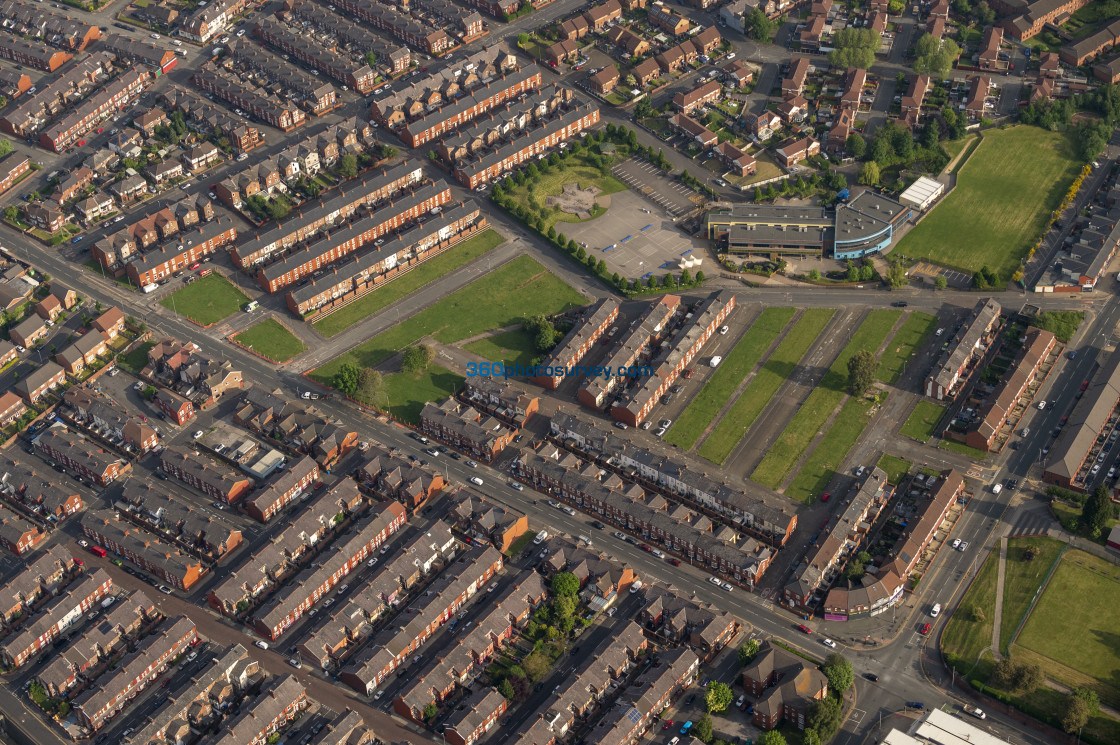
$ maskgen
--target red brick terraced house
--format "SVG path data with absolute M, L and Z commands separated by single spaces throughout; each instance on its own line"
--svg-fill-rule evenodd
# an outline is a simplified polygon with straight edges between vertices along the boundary
M 801 95 L 803 93 L 805 84 L 807 80 L 811 63 L 809 59 L 804 57 L 797 57 L 790 60 L 788 76 L 782 80 L 782 94 L 786 97 L 792 97 Z
M 237 502 L 252 489 L 252 481 L 227 465 L 218 463 L 202 456 L 196 456 L 191 448 L 179 446 L 170 446 L 161 455 L 160 470 L 201 491 L 209 497 L 230 504 Z
M 496 505 L 468 489 L 463 489 L 451 497 L 453 503 L 447 517 L 454 520 L 457 528 L 474 540 L 481 542 L 489 542 L 500 551 L 507 552 L 516 540 L 529 531 L 529 524 L 527 516 L 519 512 Z
M 90 132 L 101 121 L 108 115 L 124 106 L 152 82 L 152 75 L 145 70 L 133 69 L 125 72 L 92 96 L 77 105 L 67 116 L 45 129 L 39 136 L 39 145 L 55 152 L 61 152 Z
M 184 231 L 166 243 L 130 261 L 125 268 L 128 276 L 136 285 L 142 287 L 168 277 L 213 254 L 220 248 L 236 241 L 238 233 L 232 218 L 220 217 L 210 222 L 201 224 L 191 231 Z
M 142 530 L 131 522 L 118 517 L 116 512 L 108 510 L 95 510 L 84 515 L 82 521 L 83 534 L 99 545 L 159 578 L 169 586 L 188 592 L 207 572 L 200 559 L 177 546 L 162 540 L 155 535 Z
M 397 619 L 397 624 L 386 628 L 375 635 L 366 646 L 351 656 L 339 675 L 339 680 L 364 695 L 370 695 L 395 671 L 403 666 L 427 640 L 464 607 L 468 600 L 485 588 L 504 565 L 502 554 L 492 547 L 475 546 L 468 549 L 459 560 L 429 585 L 427 594 L 416 598 Z
M 463 701 L 464 706 L 458 707 L 444 721 L 444 737 L 450 745 L 474 745 L 492 729 L 497 726 L 499 719 L 507 712 L 509 703 L 496 689 L 491 687 L 478 690 Z
M 312 457 L 304 456 L 300 461 L 284 472 L 252 498 L 246 499 L 244 504 L 246 513 L 260 522 L 265 523 L 275 516 L 319 480 L 320 473 L 318 464 Z
M 977 302 L 969 318 L 961 325 L 957 335 L 948 341 L 948 346 L 931 370 L 924 384 L 924 395 L 938 400 L 953 399 L 970 377 L 976 364 L 983 359 L 999 330 L 1002 326 L 1001 305 L 991 297 Z
M 87 479 L 103 487 L 108 485 L 131 469 L 130 464 L 114 452 L 108 451 L 92 441 L 81 437 L 61 427 L 52 427 L 35 439 L 35 446 L 47 456 Z
M 0 194 L 6 192 L 22 175 L 30 170 L 30 160 L 28 156 L 12 151 L 0 160 Z
M 113 582 L 108 572 L 100 567 L 80 577 L 60 594 L 47 602 L 29 615 L 23 626 L 0 642 L 0 658 L 8 667 L 21 667 L 49 645 L 105 597 L 113 592 Z
M 820 153 L 820 143 L 811 137 L 805 137 L 784 143 L 775 148 L 775 152 L 779 164 L 788 169 L 790 167 Z
M 709 604 L 680 595 L 668 588 L 656 585 L 647 585 L 640 591 L 642 605 L 636 619 L 644 628 L 665 639 L 686 645 L 705 662 L 710 662 L 736 638 L 741 625 L 733 616 Z
M 79 572 L 79 566 L 67 549 L 60 545 L 54 545 L 49 547 L 25 564 L 23 570 L 15 575 L 0 588 L 0 597 L 5 598 L 0 611 L 0 620 L 5 624 L 11 624 L 19 617 L 31 614 L 40 601 L 58 592 L 70 577 Z
M 194 408 L 192 402 L 164 389 L 158 391 L 154 399 L 155 403 L 169 419 L 181 427 L 194 416 Z
M 1023 348 L 1010 370 L 1004 374 L 1000 382 L 990 396 L 990 402 L 983 406 L 976 421 L 965 434 L 964 442 L 971 447 L 988 452 L 996 446 L 998 437 L 1009 418 L 1015 411 L 1033 383 L 1043 371 L 1043 364 L 1047 361 L 1058 342 L 1051 332 L 1029 326 L 1022 339 Z
M 407 515 L 403 506 L 395 502 L 387 505 L 366 522 L 350 537 L 338 542 L 318 557 L 315 563 L 299 572 L 286 586 L 253 612 L 252 625 L 261 636 L 272 641 L 277 640 L 308 611 L 347 576 L 362 565 L 395 533 L 406 523 Z
M 1057 24 L 1080 9 L 1090 4 L 1091 0 L 1026 0 L 994 0 L 991 4 L 992 8 L 1002 16 L 1008 16 L 1001 23 L 1009 36 L 1021 42 L 1027 41 L 1037 35 L 1050 23 Z
M 673 99 L 674 106 L 683 113 L 688 113 L 700 106 L 718 101 L 722 92 L 722 87 L 717 81 L 709 81 L 690 91 L 676 94 Z
M 309 704 L 304 686 L 293 675 L 284 675 L 273 678 L 265 684 L 257 697 L 242 702 L 240 713 L 231 717 L 223 727 L 221 741 L 246 745 L 264 745 L 291 722 L 300 717 Z
M 420 429 L 427 434 L 451 445 L 462 452 L 490 463 L 512 442 L 516 432 L 504 422 L 495 417 L 480 412 L 455 398 L 448 398 L 442 404 L 426 403 L 420 415 Z
M 138 643 L 136 650 L 127 654 L 119 660 L 117 666 L 98 677 L 96 684 L 91 686 L 73 700 L 73 708 L 79 722 L 96 733 L 122 710 L 142 691 L 157 680 L 167 669 L 172 660 L 184 652 L 199 638 L 194 622 L 185 616 L 178 616 L 167 623 L 160 633 L 151 634 Z
M 357 18 L 421 51 L 431 55 L 440 55 L 457 45 L 456 39 L 444 31 L 417 20 L 401 9 L 383 4 L 374 0 L 335 0 L 334 5 L 347 16 Z
M 24 414 L 27 409 L 26 405 L 20 397 L 11 391 L 5 391 L 0 397 L 0 427 L 5 427 L 11 424 Z

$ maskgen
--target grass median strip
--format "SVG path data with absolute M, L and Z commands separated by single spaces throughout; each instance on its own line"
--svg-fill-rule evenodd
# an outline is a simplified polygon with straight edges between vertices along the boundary
M 804 312 L 782 342 L 758 372 L 739 398 L 700 447 L 699 454 L 712 462 L 722 464 L 750 429 L 769 401 L 795 369 L 797 364 L 814 344 L 835 313 L 834 309 L 809 309 Z
M 881 358 L 877 377 L 882 382 L 892 384 L 898 381 L 911 358 L 937 326 L 937 319 L 929 314 L 914 312 L 907 317 Z
M 835 421 L 806 460 L 786 491 L 786 496 L 809 503 L 813 502 L 828 486 L 841 462 L 856 442 L 869 421 L 869 415 L 874 403 L 864 398 L 850 398 L 844 405 Z
M 705 429 L 716 417 L 731 395 L 745 377 L 758 363 L 769 347 L 794 316 L 796 308 L 767 308 L 760 315 L 695 398 L 681 415 L 676 424 L 666 435 L 665 441 L 687 450 L 691 449 Z
M 528 255 L 522 255 L 390 329 L 351 349 L 311 373 L 315 380 L 327 384 L 343 363 L 350 361 L 362 367 L 374 367 L 400 350 L 427 336 L 432 336 L 439 342 L 450 344 L 486 331 L 513 325 L 521 320 L 527 312 L 551 314 L 584 304 L 587 300 Z
M 892 330 L 899 317 L 900 311 L 877 310 L 871 312 L 852 336 L 848 343 L 797 412 L 754 471 L 751 478 L 764 485 L 774 489 L 779 487 L 845 396 L 848 360 L 858 351 L 865 350 L 876 353 Z
M 313 323 L 315 329 L 326 336 L 333 336 L 408 295 L 421 287 L 446 275 L 502 244 L 506 239 L 494 230 L 489 229 L 433 258 L 357 300 Z

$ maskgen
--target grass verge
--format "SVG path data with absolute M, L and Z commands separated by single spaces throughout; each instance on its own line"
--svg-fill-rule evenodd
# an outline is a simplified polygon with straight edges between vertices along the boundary
M 793 317 L 797 309 L 772 307 L 764 310 L 685 410 L 666 436 L 665 441 L 687 450 L 691 449 L 706 427 L 714 420 L 731 395 L 750 371 L 757 365 L 766 351 Z
M 967 674 L 984 650 L 991 645 L 994 613 L 994 601 L 998 570 L 998 551 L 991 551 L 960 603 L 959 607 L 947 624 L 941 638 L 942 650 L 951 664 L 955 661 L 959 673 Z M 973 608 L 979 608 L 979 614 L 972 614 Z
M 351 361 L 362 367 L 374 367 L 399 350 L 427 336 L 432 336 L 439 342 L 451 344 L 479 333 L 516 324 L 530 310 L 535 313 L 551 314 L 583 304 L 587 301 L 573 289 L 547 271 L 542 265 L 527 255 L 522 255 L 482 278 L 468 285 L 394 327 L 351 349 L 310 374 L 316 380 L 326 385 L 344 362 Z
M 833 424 L 821 439 L 805 461 L 802 467 L 785 492 L 786 496 L 811 504 L 827 487 L 840 464 L 861 435 L 869 421 L 873 402 L 866 398 L 848 398 Z
M 943 406 L 930 400 L 923 399 L 918 401 L 913 411 L 901 427 L 900 432 L 903 436 L 910 437 L 923 443 L 928 442 L 934 435 L 945 410 Z
M 887 474 L 889 484 L 899 485 L 909 472 L 912 465 L 911 462 L 899 457 L 883 453 L 877 465 Z
M 499 233 L 490 229 L 435 257 L 359 299 L 313 323 L 313 327 L 325 336 L 333 336 L 406 296 L 421 287 L 457 269 L 502 244 L 506 240 Z
M 234 336 L 235 340 L 242 345 L 267 358 L 279 363 L 285 363 L 307 349 L 306 345 L 278 320 L 269 318 Z
M 795 370 L 798 363 L 814 344 L 835 313 L 833 309 L 810 309 L 805 311 L 771 356 L 765 362 L 737 400 L 701 445 L 698 454 L 713 462 L 722 464 L 750 429 L 775 393 Z
M 183 287 L 161 301 L 161 305 L 203 326 L 210 326 L 239 311 L 248 301 L 248 297 L 224 277 L 216 272 Z
M 1038 590 L 1064 546 L 1063 542 L 1049 538 L 1011 538 L 1008 543 L 1000 634 L 1001 653 L 1006 654 L 1013 634 L 1018 627 Z M 1033 559 L 1028 558 L 1028 551 L 1032 546 L 1039 552 Z
M 754 471 L 751 478 L 756 481 L 771 488 L 778 488 L 795 465 L 818 432 L 820 432 L 845 395 L 848 361 L 857 351 L 866 350 L 876 353 L 888 336 L 899 317 L 900 311 L 875 310 L 869 313 L 814 390 L 810 394 Z M 845 425 L 838 420 L 835 424 Z

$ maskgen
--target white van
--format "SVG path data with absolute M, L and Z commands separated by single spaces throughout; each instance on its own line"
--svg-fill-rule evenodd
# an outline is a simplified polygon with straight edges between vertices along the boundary
M 722 361 L 722 356 L 716 356 L 712 357 L 709 363 L 711 368 L 717 368 Z

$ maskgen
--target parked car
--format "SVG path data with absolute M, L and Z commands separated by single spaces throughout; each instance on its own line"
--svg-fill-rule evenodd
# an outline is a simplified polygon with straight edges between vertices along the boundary
M 812 634 L 812 630 L 807 626 L 803 624 L 798 624 L 797 629 L 803 633 L 808 634 Z

